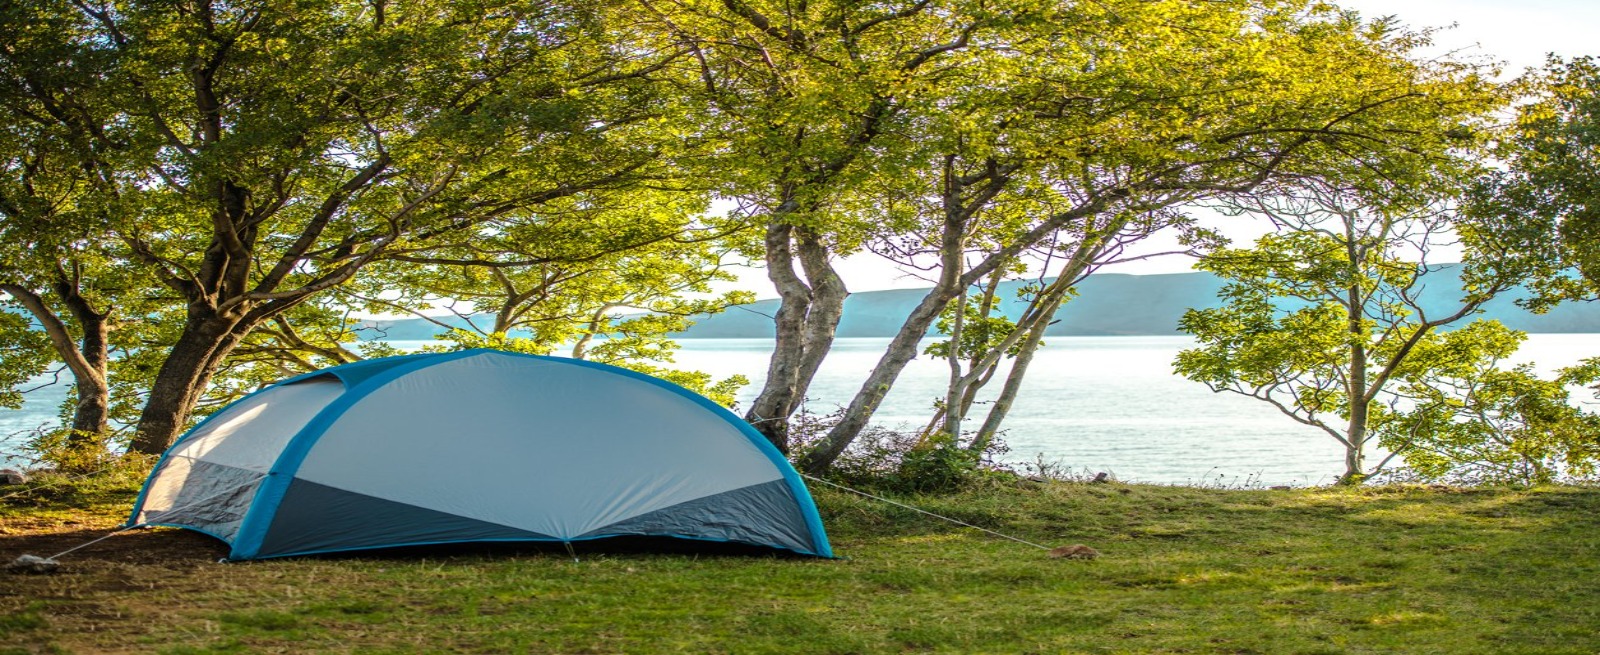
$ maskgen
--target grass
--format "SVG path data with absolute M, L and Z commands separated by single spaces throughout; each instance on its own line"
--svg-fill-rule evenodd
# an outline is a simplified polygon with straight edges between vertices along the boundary
M 905 499 L 933 511 L 1049 545 L 1087 543 L 1104 553 L 1094 561 L 1051 560 L 1041 551 L 847 494 L 818 489 L 817 498 L 841 560 L 590 552 L 574 563 L 563 551 L 433 552 L 219 564 L 221 543 L 193 533 L 166 529 L 129 532 L 65 557 L 60 575 L 0 577 L 0 652 L 95 652 L 228 653 L 250 652 L 813 653 L 1595 653 L 1600 647 L 1600 488 L 1471 489 L 1388 487 L 1361 489 L 1225 490 L 1115 484 L 995 482 L 961 494 Z M 0 502 L 0 555 L 9 560 L 24 552 L 47 555 L 101 534 L 119 522 L 135 491 L 125 482 L 29 494 Z

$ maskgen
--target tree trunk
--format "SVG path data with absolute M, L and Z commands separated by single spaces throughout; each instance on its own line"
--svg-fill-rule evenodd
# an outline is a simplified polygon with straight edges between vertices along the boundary
M 108 330 L 104 315 L 79 316 L 82 335 L 80 348 L 85 364 L 96 374 L 75 376 L 77 400 L 69 443 L 74 448 L 103 448 L 102 438 L 109 430 L 109 386 L 107 380 L 107 368 L 109 359 L 107 342 Z
M 183 432 L 193 411 L 221 362 L 237 343 L 241 334 L 248 333 L 239 319 L 220 316 L 208 310 L 191 310 L 189 320 L 159 370 L 140 418 L 131 448 L 133 452 L 155 455 L 165 452 Z
M 1098 235 L 1086 235 L 1053 282 L 1042 289 L 1019 320 L 1015 330 L 1024 332 L 1021 345 L 1009 371 L 1001 392 L 968 448 L 973 452 L 980 453 L 989 448 L 1015 400 L 1033 358 L 1049 325 L 1075 285 L 1083 280 L 1106 252 L 1109 244 L 1128 223 L 1126 218 L 1111 220 Z M 1014 341 L 1009 338 L 996 346 L 997 352 L 991 352 L 990 357 L 996 357 L 1012 346 Z M 989 381 L 985 378 L 975 386 L 981 386 Z
M 839 423 L 834 426 L 817 446 L 800 461 L 799 468 L 813 475 L 821 475 L 839 457 L 869 420 L 901 371 L 917 355 L 919 343 L 942 309 L 956 295 L 955 286 L 935 286 L 909 316 L 846 410 Z
M 1367 426 L 1369 418 L 1369 407 L 1365 399 L 1366 369 L 1366 354 L 1363 346 L 1358 344 L 1353 348 L 1349 398 L 1350 410 L 1345 439 L 1346 443 L 1345 465 L 1346 471 L 1339 481 L 1343 484 L 1359 484 L 1365 476 L 1364 455 L 1364 448 L 1367 437 Z
M 101 440 L 109 428 L 109 386 L 107 382 L 109 315 L 94 311 L 67 273 L 63 272 L 50 286 L 53 293 L 72 314 L 81 332 L 79 338 L 75 341 L 68 326 L 45 301 L 43 297 L 32 289 L 15 284 L 0 284 L 0 290 L 15 298 L 43 327 L 57 354 L 72 373 L 76 400 L 68 445 L 74 450 L 82 451 L 104 447 Z
M 774 318 L 775 342 L 763 388 L 747 411 L 746 420 L 782 452 L 787 453 L 789 445 L 788 422 L 805 347 L 804 338 L 805 318 L 810 304 L 811 290 L 795 271 L 791 237 L 793 227 L 773 219 L 766 227 L 765 250 L 768 276 L 779 294 L 779 307 Z
M 804 228 L 795 228 L 801 264 L 811 288 L 808 311 L 804 320 L 803 352 L 793 385 L 792 400 L 785 419 L 802 405 L 809 386 L 827 355 L 831 350 L 849 292 L 842 279 L 828 261 L 828 251 L 815 232 Z
M 104 450 L 103 438 L 109 430 L 109 387 L 107 376 L 109 357 L 108 334 L 108 313 L 97 312 L 81 294 L 79 286 L 64 274 L 54 284 L 56 294 L 72 314 L 81 332 L 77 350 L 77 363 L 71 367 L 74 372 L 77 399 L 71 433 L 68 440 L 69 446 L 81 452 Z
M 969 374 L 962 379 L 964 389 L 960 406 L 960 410 L 963 417 L 969 416 L 979 391 L 991 381 L 1000 363 L 996 360 L 987 360 L 985 352 L 974 352 L 968 364 Z M 1005 268 L 997 267 L 984 286 L 975 315 L 987 320 L 995 308 L 997 290 L 1004 278 Z M 985 333 L 983 348 L 994 347 L 993 335 Z
M 779 293 L 780 305 L 775 318 L 775 346 L 763 388 L 746 413 L 746 420 L 786 455 L 792 447 L 788 420 L 803 402 L 810 383 L 831 347 L 849 290 L 828 261 L 826 247 L 815 233 L 774 219 L 767 225 L 766 254 L 768 274 Z M 787 202 L 776 214 L 790 213 L 795 209 Z M 797 258 L 801 264 L 805 279 L 794 269 Z
M 1349 408 L 1349 418 L 1346 431 L 1346 471 L 1340 480 L 1340 484 L 1359 484 L 1365 476 L 1364 453 L 1369 412 L 1367 381 L 1368 357 L 1361 328 L 1363 315 L 1360 308 L 1364 307 L 1359 286 L 1352 285 L 1347 290 L 1347 307 L 1348 329 L 1352 341 L 1350 377 L 1346 391 Z
M 952 444 L 959 440 L 966 407 L 965 402 L 969 385 L 963 370 L 960 345 L 964 326 L 964 316 L 967 297 L 964 288 L 954 299 L 956 307 L 951 323 L 950 346 L 947 356 L 949 371 L 944 411 L 944 419 L 940 432 L 948 437 Z
M 1013 361 L 1001 391 L 968 448 L 972 452 L 982 454 L 994 440 L 1018 393 L 1032 358 L 1035 354 L 1050 321 L 1048 317 L 1029 328 L 1026 339 Z

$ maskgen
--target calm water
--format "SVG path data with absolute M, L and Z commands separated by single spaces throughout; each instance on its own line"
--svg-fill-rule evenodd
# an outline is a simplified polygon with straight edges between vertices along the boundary
M 1022 464 L 1040 459 L 1075 470 L 1107 471 L 1124 480 L 1179 484 L 1258 482 L 1262 484 L 1328 484 L 1343 470 L 1340 445 L 1318 430 L 1299 425 L 1258 400 L 1216 393 L 1171 373 L 1171 359 L 1191 342 L 1187 337 L 1053 337 L 1035 358 L 1025 385 L 1006 424 L 1007 461 Z M 676 366 L 718 375 L 743 374 L 753 382 L 740 393 L 740 403 L 749 403 L 763 379 L 772 341 L 757 339 L 684 340 Z M 881 354 L 888 339 L 840 339 L 810 390 L 812 411 L 825 413 L 848 401 Z M 889 427 L 920 428 L 927 420 L 933 400 L 942 396 L 947 370 L 942 362 L 921 356 L 911 364 L 882 405 L 875 420 Z M 1517 361 L 1536 361 L 1546 370 L 1600 354 L 1600 335 L 1530 335 Z M 46 424 L 65 391 L 57 388 L 38 393 L 23 411 L 0 411 L 0 436 Z M 1 441 L 0 454 L 15 450 Z M 991 390 L 1001 386 L 998 374 Z

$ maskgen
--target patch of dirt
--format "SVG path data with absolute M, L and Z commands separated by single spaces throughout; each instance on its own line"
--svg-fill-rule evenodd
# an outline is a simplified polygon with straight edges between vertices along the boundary
M 136 650 L 138 626 L 157 619 L 176 593 L 208 587 L 215 561 L 227 554 L 226 545 L 213 538 L 187 530 L 159 528 L 125 531 L 59 557 L 60 569 L 50 574 L 0 573 L 0 615 L 20 616 L 31 613 L 42 618 L 44 626 L 0 631 L 0 642 L 8 642 L 27 651 L 49 652 L 63 648 L 72 652 L 112 652 Z M 103 537 L 118 527 L 115 523 L 90 521 L 22 521 L 8 520 L 0 538 L 0 562 L 8 563 L 25 554 L 47 557 Z
M 135 564 L 160 566 L 183 560 L 188 567 L 197 561 L 210 562 L 226 556 L 227 546 L 216 539 L 192 531 L 169 528 L 140 528 L 117 534 L 61 557 L 64 574 L 79 569 L 93 569 L 99 565 L 110 563 Z M 24 553 L 46 557 L 106 536 L 115 526 L 53 530 L 30 529 L 13 524 L 7 526 L 8 534 L 0 537 L 0 555 L 7 563 Z

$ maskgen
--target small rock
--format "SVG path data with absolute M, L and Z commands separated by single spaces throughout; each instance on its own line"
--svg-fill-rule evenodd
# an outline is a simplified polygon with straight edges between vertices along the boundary
M 53 559 L 24 554 L 6 566 L 7 570 L 18 573 L 44 574 L 55 573 L 59 568 L 59 562 Z
M 1268 487 L 1271 490 L 1289 490 L 1293 488 L 1287 485 L 1277 485 Z
M 1081 544 L 1075 544 L 1073 545 L 1060 547 L 1053 549 L 1048 552 L 1048 556 L 1052 558 L 1071 559 L 1096 559 L 1100 554 L 1098 551 L 1088 546 Z
M 0 470 L 0 486 L 26 484 L 29 480 L 27 473 L 12 469 Z
M 1094 483 L 1105 483 L 1109 482 L 1109 477 L 1107 472 L 1099 472 L 1092 481 Z

